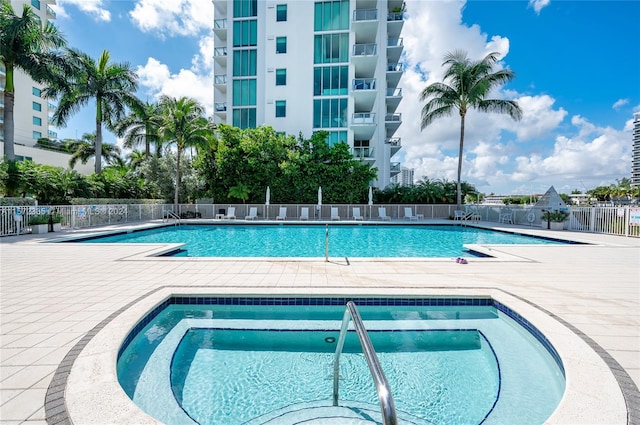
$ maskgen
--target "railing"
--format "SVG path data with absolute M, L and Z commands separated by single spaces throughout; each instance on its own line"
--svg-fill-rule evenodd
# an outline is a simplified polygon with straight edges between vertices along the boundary
M 389 97 L 401 97 L 402 95 L 402 88 L 387 88 L 386 92 L 386 96 Z
M 215 103 L 215 111 L 218 112 L 223 112 L 227 111 L 227 103 L 225 102 L 221 102 L 223 103 Z
M 227 27 L 227 19 L 225 18 L 221 19 L 218 19 L 214 20 L 214 30 L 219 29 L 226 29 Z
M 399 47 L 403 46 L 403 38 L 390 38 L 389 37 L 387 46 L 390 47 Z
M 107 205 L 21 206 L 0 206 L 0 236 L 17 235 L 17 228 L 14 216 L 16 212 L 20 213 L 20 233 L 29 233 L 31 229 L 28 224 L 30 215 L 56 212 L 63 216 L 62 229 L 73 229 L 159 220 L 163 218 L 164 211 L 172 208 L 171 204 L 111 204 Z M 234 206 L 237 217 L 242 218 L 249 214 L 249 207 L 258 207 L 258 219 L 274 220 L 281 206 L 287 208 L 287 220 L 299 220 L 303 206 L 309 210 L 309 220 L 329 219 L 331 207 L 338 207 L 340 217 L 351 217 L 353 207 L 359 207 L 364 213 L 365 219 L 377 219 L 377 207 L 386 207 L 387 213 L 392 219 L 402 219 L 404 207 L 412 207 L 415 213 L 423 215 L 425 219 L 453 219 L 456 208 L 456 204 L 382 204 L 368 205 L 364 203 L 342 204 L 326 204 L 319 206 L 315 203 L 307 204 L 225 204 L 180 204 L 174 212 L 183 218 L 199 218 L 213 220 L 218 210 Z M 564 224 L 564 228 L 569 231 L 640 237 L 640 206 L 607 206 L 569 207 L 571 214 Z M 500 223 L 499 216 L 507 210 L 512 213 L 513 224 L 523 226 L 546 229 L 547 223 L 542 221 L 543 208 L 532 206 L 506 206 L 502 204 L 468 205 L 464 207 L 477 213 L 482 221 Z M 399 163 L 392 164 L 392 172 L 399 170 Z
M 377 44 L 373 43 L 369 43 L 371 44 L 355 44 L 353 47 L 353 56 L 372 56 L 377 54 Z
M 387 66 L 387 72 L 403 72 L 404 68 L 404 64 L 402 63 L 388 63 Z
M 391 138 L 387 138 L 385 139 L 385 143 L 393 146 L 401 146 L 401 138 L 399 137 L 395 137 Z
M 355 9 L 353 15 L 353 20 L 354 22 L 361 21 L 368 21 L 377 20 L 378 13 L 378 9 Z
M 366 78 L 364 79 L 355 79 L 354 78 L 352 88 L 353 86 L 353 90 L 375 90 L 376 88 L 376 79 L 374 78 Z
M 385 122 L 401 122 L 402 113 L 397 113 L 395 114 L 386 114 L 385 117 Z
M 223 74 L 219 75 L 215 75 L 214 78 L 214 84 L 226 84 L 227 82 L 227 76 L 226 74 Z
M 375 124 L 375 113 L 354 113 L 352 117 L 352 124 Z
M 393 12 L 388 14 L 387 19 L 388 22 L 397 21 L 403 21 L 404 19 L 404 13 L 402 12 Z
M 214 49 L 214 57 L 226 57 L 227 55 L 227 47 L 219 47 Z
M 352 301 L 347 302 L 334 358 L 333 385 L 333 405 L 338 407 L 339 371 L 339 361 L 342 351 L 349 323 L 349 318 L 352 321 L 374 382 L 381 407 L 383 424 L 388 425 L 397 425 L 397 420 L 395 406 L 388 382 L 380 364 L 377 356 L 363 323 L 356 306 Z
M 165 210 L 163 216 L 163 221 L 165 221 L 169 219 L 174 219 L 174 225 L 176 225 L 176 226 L 180 225 L 180 217 L 176 213 L 171 210 Z
M 52 17 L 55 19 L 56 17 L 57 16 L 55 12 L 51 7 L 47 5 L 46 8 L 47 13 Z

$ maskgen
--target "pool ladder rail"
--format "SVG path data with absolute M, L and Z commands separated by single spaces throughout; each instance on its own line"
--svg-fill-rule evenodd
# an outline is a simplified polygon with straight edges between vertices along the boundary
M 166 220 L 171 219 L 169 218 L 174 219 L 174 225 L 179 226 L 180 224 L 180 217 L 174 212 L 170 210 L 165 210 L 164 212 L 164 216 Z
M 333 385 L 333 405 L 338 407 L 339 367 L 339 362 L 349 325 L 350 318 L 353 323 L 376 388 L 381 407 L 383 423 L 385 425 L 398 425 L 395 406 L 388 382 L 380 364 L 379 360 L 360 316 L 356 304 L 352 301 L 347 302 L 334 358 Z

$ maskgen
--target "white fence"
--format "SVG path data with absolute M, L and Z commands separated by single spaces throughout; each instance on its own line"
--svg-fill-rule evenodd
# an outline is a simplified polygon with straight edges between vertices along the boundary
M 251 207 L 257 208 L 257 220 L 275 220 L 282 208 L 286 208 L 286 220 L 299 220 L 302 208 L 308 208 L 309 220 L 330 219 L 332 208 L 338 208 L 338 214 L 343 221 L 353 218 L 353 208 L 357 206 L 365 220 L 377 220 L 379 216 L 379 207 L 385 207 L 387 216 L 396 220 L 404 220 L 405 208 L 411 208 L 413 215 L 422 215 L 426 219 L 452 219 L 455 214 L 455 205 L 378 204 L 374 205 L 360 204 L 328 204 L 319 206 L 315 204 L 181 204 L 176 213 L 185 219 L 212 219 L 228 213 L 230 207 L 234 207 L 236 219 L 244 219 L 248 214 Z M 68 229 L 81 228 L 164 219 L 167 211 L 173 211 L 173 204 L 119 204 L 113 205 L 36 206 L 0 207 L 0 236 L 30 233 L 29 219 L 31 215 L 57 213 L 62 215 L 62 227 Z M 570 208 L 571 215 L 564 225 L 566 230 L 640 237 L 640 207 L 625 207 L 576 207 Z M 533 207 L 506 207 L 487 205 L 467 205 L 464 212 L 476 215 L 481 221 L 510 223 L 526 226 L 547 228 L 547 223 L 540 220 L 544 210 Z

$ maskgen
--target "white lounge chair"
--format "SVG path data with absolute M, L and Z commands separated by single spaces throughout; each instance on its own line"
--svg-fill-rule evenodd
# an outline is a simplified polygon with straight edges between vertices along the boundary
M 227 210 L 227 215 L 222 218 L 230 220 L 232 219 L 236 219 L 235 212 L 235 207 L 229 207 L 228 212 Z
M 340 220 L 340 216 L 338 214 L 338 208 L 336 207 L 331 207 L 331 220 Z
M 404 218 L 411 220 L 418 220 L 418 218 L 415 214 L 414 216 L 412 210 L 410 207 L 405 207 L 404 210 Z
M 386 207 L 379 207 L 378 210 L 378 215 L 379 219 L 384 220 L 390 220 L 390 218 L 386 213 Z
M 276 216 L 276 220 L 286 220 L 286 216 L 287 208 L 285 207 L 280 207 L 278 216 Z
M 506 223 L 513 224 L 513 213 L 508 209 L 504 209 L 499 212 L 499 223 Z
M 309 218 L 309 208 L 307 207 L 301 207 L 301 211 L 300 220 L 308 220 Z
M 360 212 L 360 208 L 358 207 L 353 207 L 352 211 L 353 213 L 353 219 L 356 220 L 363 220 L 363 217 Z
M 455 210 L 454 213 L 454 221 L 458 220 L 459 221 L 463 221 L 467 220 L 467 217 L 465 211 L 461 210 Z
M 244 218 L 247 220 L 255 220 L 253 219 L 257 218 L 257 207 L 250 207 L 249 211 L 249 215 L 248 215 Z

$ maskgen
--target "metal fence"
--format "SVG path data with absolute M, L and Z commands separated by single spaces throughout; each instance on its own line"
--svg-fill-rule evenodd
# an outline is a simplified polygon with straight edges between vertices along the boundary
M 252 207 L 256 209 L 258 220 L 274 220 L 284 212 L 285 220 L 293 221 L 300 220 L 303 208 L 307 208 L 308 220 L 330 220 L 333 207 L 342 221 L 352 219 L 354 215 L 354 208 L 358 208 L 363 220 L 378 220 L 382 209 L 391 220 L 405 220 L 405 209 L 410 209 L 410 214 L 426 219 L 453 219 L 456 215 L 456 205 L 430 204 L 326 204 L 321 205 L 313 204 L 228 204 L 181 204 L 175 212 L 172 204 L 130 204 L 51 206 L 24 206 L 0 207 L 0 236 L 31 233 L 29 220 L 32 215 L 56 213 L 62 215 L 62 228 L 71 229 L 166 219 L 170 210 L 183 219 L 217 219 L 228 216 L 231 206 L 234 210 L 235 218 L 241 220 L 248 216 Z M 565 230 L 640 237 L 640 208 L 628 206 L 622 207 L 573 207 L 569 209 L 571 214 L 564 224 Z M 530 206 L 466 205 L 463 214 L 459 214 L 470 220 L 476 219 L 484 221 L 547 228 L 547 223 L 541 219 L 545 209 Z

